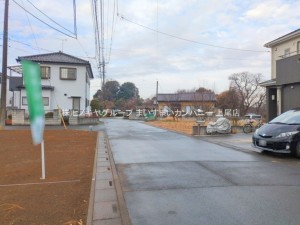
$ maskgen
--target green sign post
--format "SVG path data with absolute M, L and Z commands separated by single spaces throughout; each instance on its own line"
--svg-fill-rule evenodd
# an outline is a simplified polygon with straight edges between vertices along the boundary
M 30 120 L 31 130 L 34 145 L 41 144 L 42 156 L 42 179 L 45 179 L 45 168 L 44 151 L 44 147 L 43 136 L 45 124 L 45 117 L 43 101 L 42 97 L 41 80 L 41 76 L 40 65 L 31 61 L 23 60 L 21 62 L 22 66 L 27 98 L 28 107 Z

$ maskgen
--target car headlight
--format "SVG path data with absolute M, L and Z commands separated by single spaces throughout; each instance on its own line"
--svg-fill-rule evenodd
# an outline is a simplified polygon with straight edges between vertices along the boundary
M 293 135 L 298 133 L 300 131 L 293 131 L 291 132 L 280 133 L 277 137 L 276 135 L 276 138 L 289 137 Z
M 258 132 L 259 128 L 255 130 L 255 134 L 258 135 Z

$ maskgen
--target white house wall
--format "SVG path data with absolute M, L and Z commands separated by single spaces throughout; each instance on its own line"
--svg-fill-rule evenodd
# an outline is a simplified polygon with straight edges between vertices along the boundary
M 9 78 L 8 80 L 9 76 L 7 79 L 7 84 L 6 99 L 6 107 L 11 107 L 11 103 L 13 102 L 11 102 L 12 98 L 13 95 L 11 91 L 9 91 Z M 0 93 L 1 93 L 1 89 L 2 85 L 0 82 Z M 1 94 L 0 95 L 0 100 L 1 98 Z
M 54 90 L 52 94 L 53 100 L 54 100 L 54 104 L 52 105 L 57 105 L 62 109 L 72 109 L 73 105 L 73 101 L 72 97 L 80 97 L 80 109 L 83 110 L 85 109 L 86 89 L 85 91 L 86 85 L 85 86 L 86 80 L 86 67 L 73 66 L 69 66 L 65 65 L 67 66 L 52 66 L 51 69 L 51 78 L 50 78 L 52 86 L 54 86 Z M 65 67 L 76 68 L 77 72 L 77 76 L 76 80 L 61 80 L 60 77 L 60 67 Z M 56 108 L 58 107 L 53 107 Z
M 86 66 L 61 65 L 43 64 L 41 66 L 50 66 L 50 79 L 42 79 L 41 81 L 43 86 L 50 86 L 54 87 L 54 90 L 42 89 L 42 97 L 49 97 L 49 106 L 44 106 L 45 112 L 50 111 L 54 109 L 60 108 L 64 110 L 68 110 L 72 109 L 73 105 L 73 101 L 72 97 L 80 97 L 80 110 L 85 110 L 86 99 L 89 99 L 89 95 L 90 87 L 88 83 L 86 83 Z M 71 68 L 76 68 L 77 74 L 76 80 L 60 80 L 60 67 Z M 15 94 L 15 105 L 19 108 L 23 109 L 28 110 L 27 105 L 22 105 L 22 97 L 26 97 L 26 91 L 22 88 L 20 92 L 16 91 Z
M 7 107 L 14 107 L 19 108 L 20 103 L 19 99 L 20 93 L 19 91 L 13 91 L 15 92 L 9 91 L 6 93 L 8 94 L 7 105 L 6 103 Z

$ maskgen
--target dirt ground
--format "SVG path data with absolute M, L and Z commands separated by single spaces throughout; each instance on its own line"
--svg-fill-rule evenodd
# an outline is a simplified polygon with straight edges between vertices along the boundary
M 30 130 L 5 130 L 0 132 L 0 225 L 7 225 L 85 225 L 87 217 L 90 191 L 97 135 L 97 132 L 69 130 L 46 130 L 44 135 L 45 145 L 46 179 L 40 179 L 41 175 L 41 149 L 40 145 L 33 147 Z

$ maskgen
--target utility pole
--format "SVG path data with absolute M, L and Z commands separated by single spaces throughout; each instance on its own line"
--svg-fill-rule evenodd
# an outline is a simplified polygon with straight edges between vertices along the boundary
M 156 87 L 156 105 L 158 111 L 158 82 L 157 80 Z
M 103 71 L 102 79 L 102 83 L 103 81 L 102 86 L 102 90 L 105 84 L 105 63 L 103 60 L 103 70 L 102 73 Z
M 0 130 L 4 130 L 5 126 L 6 112 L 6 102 L 7 82 L 7 56 L 8 36 L 8 14 L 9 0 L 5 0 L 5 8 L 4 17 L 3 36 L 3 43 L 2 62 L 2 68 L 1 87 L 1 102 L 0 121 Z

